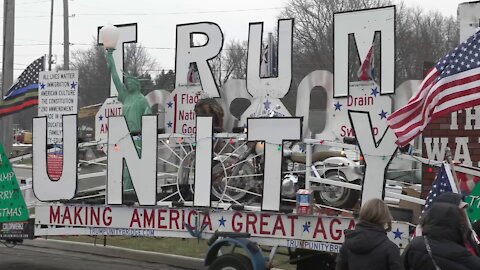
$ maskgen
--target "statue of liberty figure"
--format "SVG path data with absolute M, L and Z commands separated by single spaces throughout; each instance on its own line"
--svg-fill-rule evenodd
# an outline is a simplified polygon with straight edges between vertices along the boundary
M 107 62 L 109 70 L 118 93 L 118 99 L 123 105 L 122 113 L 126 120 L 129 129 L 131 133 L 137 133 L 141 131 L 142 116 L 146 114 L 151 114 L 152 112 L 146 98 L 141 92 L 141 87 L 140 80 L 133 76 L 126 74 L 124 75 L 125 79 L 125 86 L 122 82 L 116 70 L 115 62 L 113 56 L 114 49 L 107 49 Z M 124 190 L 132 190 L 133 188 L 132 182 L 128 170 L 124 170 L 123 182 Z M 138 138 L 134 139 L 138 155 L 141 153 L 141 140 Z
M 123 115 L 126 119 L 129 128 L 131 132 L 137 132 L 141 130 L 141 120 L 143 115 L 152 113 L 146 98 L 141 92 L 141 87 L 140 80 L 133 76 L 126 74 L 124 75 L 126 83 L 124 86 L 116 70 L 116 66 L 114 61 L 113 54 L 114 49 L 108 49 L 107 58 L 108 67 L 115 85 L 118 92 L 118 99 L 123 105 Z

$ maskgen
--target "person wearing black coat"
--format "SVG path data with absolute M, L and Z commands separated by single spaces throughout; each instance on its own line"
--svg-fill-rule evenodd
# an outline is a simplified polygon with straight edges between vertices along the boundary
M 391 228 L 392 218 L 387 205 L 382 201 L 378 199 L 372 199 L 365 203 L 360 210 L 359 221 L 354 230 L 345 230 L 345 241 L 341 248 L 337 258 L 336 270 L 399 270 L 403 269 L 401 262 L 400 251 L 396 244 L 389 240 L 386 234 Z
M 431 205 L 422 222 L 423 235 L 414 238 L 405 249 L 403 255 L 404 266 L 406 270 L 465 270 L 480 269 L 480 258 L 475 256 L 464 246 L 463 237 L 467 229 L 463 221 L 457 206 L 451 204 L 439 202 L 436 202 Z

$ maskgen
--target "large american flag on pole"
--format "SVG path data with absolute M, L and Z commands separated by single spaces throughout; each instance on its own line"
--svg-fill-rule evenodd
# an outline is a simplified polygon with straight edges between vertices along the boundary
M 397 136 L 398 139 L 397 144 L 403 146 L 407 144 L 422 132 L 428 123 L 432 120 L 446 114 L 459 110 L 475 106 L 480 104 L 480 31 L 479 31 L 462 43 L 438 62 L 429 72 L 420 85 L 420 88 L 417 94 L 411 98 L 407 105 L 391 114 L 387 119 L 387 123 Z

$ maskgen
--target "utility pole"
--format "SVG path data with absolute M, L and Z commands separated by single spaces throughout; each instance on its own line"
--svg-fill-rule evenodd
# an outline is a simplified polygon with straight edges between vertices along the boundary
M 3 39 L 3 51 L 2 74 L 2 94 L 1 99 L 6 94 L 13 83 L 14 50 L 15 9 L 15 0 L 4 0 L 4 6 Z M 2 137 L 2 142 L 6 153 L 9 157 L 12 149 L 13 137 L 13 130 L 11 125 L 12 121 L 12 115 L 8 115 L 0 119 L 1 123 L 1 128 L 0 133 Z
M 64 70 L 68 70 L 69 68 L 69 21 L 68 4 L 68 0 L 63 0 L 63 5 L 64 11 L 63 9 L 64 27 Z
M 52 57 L 52 45 L 53 27 L 53 18 L 54 4 L 54 0 L 51 0 L 51 6 L 50 23 L 50 30 L 49 47 L 49 53 L 48 66 L 48 70 L 51 71 Z

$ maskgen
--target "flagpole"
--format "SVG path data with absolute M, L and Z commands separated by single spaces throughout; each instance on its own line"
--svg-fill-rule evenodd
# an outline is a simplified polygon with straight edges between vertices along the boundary
M 49 55 L 48 66 L 48 70 L 51 71 L 52 59 L 52 45 L 53 27 L 53 20 L 54 4 L 54 0 L 51 0 L 51 5 L 50 22 L 50 28 L 49 45 Z
M 457 187 L 457 191 L 461 194 L 461 190 L 460 190 L 458 178 L 455 170 L 454 163 L 453 164 L 451 149 L 448 147 L 446 147 L 446 156 L 447 160 L 450 165 L 454 180 L 455 183 Z M 476 234 L 472 227 L 471 221 L 470 220 L 466 211 L 466 209 L 462 209 L 462 210 L 464 213 L 467 220 L 467 225 L 471 231 L 472 233 L 472 237 L 475 241 L 476 237 Z
M 13 84 L 14 60 L 14 44 L 15 22 L 15 0 L 5 0 L 3 3 L 4 7 L 3 30 L 3 49 L 2 78 L 3 88 L 0 92 L 2 94 L 0 100 L 5 96 L 10 88 Z M 13 115 L 7 115 L 2 118 L 0 122 L 0 138 L 5 150 L 6 154 L 9 158 L 12 151 L 13 137 L 12 127 L 11 125 L 13 122 Z
M 457 176 L 454 165 L 452 158 L 452 154 L 450 148 L 448 147 L 446 147 L 446 157 L 447 161 L 450 165 L 450 169 L 451 169 L 455 184 L 459 193 L 461 192 L 460 190 L 458 177 Z

